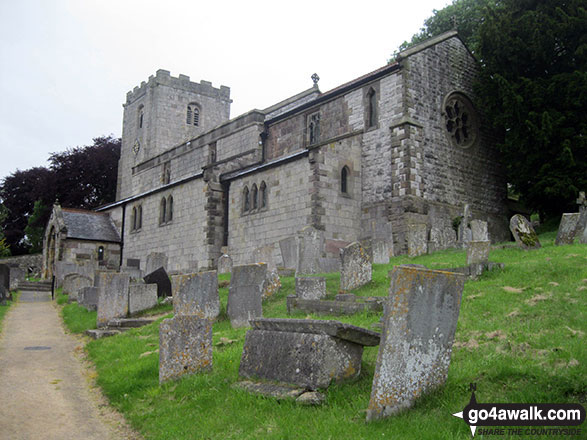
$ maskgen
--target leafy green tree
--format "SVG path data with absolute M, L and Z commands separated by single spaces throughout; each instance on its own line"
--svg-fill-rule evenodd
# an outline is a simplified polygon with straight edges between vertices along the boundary
M 11 251 L 4 235 L 4 230 L 0 228 L 0 258 L 7 257 L 11 255 Z M 8 214 L 6 207 L 2 204 L 0 204 L 0 225 L 2 225 Z
M 42 252 L 43 246 L 43 239 L 46 222 L 50 215 L 51 209 L 40 200 L 39 200 L 34 203 L 33 211 L 28 220 L 27 226 L 25 228 L 25 239 L 29 247 L 29 253 L 38 253 Z

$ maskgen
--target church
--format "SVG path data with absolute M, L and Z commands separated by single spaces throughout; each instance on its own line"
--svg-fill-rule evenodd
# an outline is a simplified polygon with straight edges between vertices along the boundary
M 226 252 L 237 265 L 256 261 L 259 250 L 277 266 L 285 265 L 280 243 L 309 225 L 322 233 L 322 250 L 326 261 L 338 261 L 339 250 L 351 242 L 374 239 L 385 241 L 389 254 L 419 253 L 456 246 L 456 227 L 466 204 L 473 218 L 487 221 L 491 241 L 508 240 L 505 177 L 495 145 L 496 138 L 475 106 L 473 84 L 479 65 L 454 30 L 402 51 L 395 61 L 327 92 L 319 91 L 317 74 L 313 76 L 314 86 L 263 110 L 254 110 L 230 119 L 230 88 L 205 81 L 196 82 L 161 69 L 127 94 L 124 106 L 122 145 L 118 174 L 116 201 L 87 214 L 83 221 L 89 225 L 106 217 L 118 235 L 118 245 L 110 229 L 104 243 L 97 234 L 78 251 L 91 261 L 110 261 L 112 266 L 145 267 L 147 255 L 155 252 L 167 255 L 169 272 L 190 272 L 216 268 L 219 257 Z M 67 236 L 67 225 L 54 229 L 55 214 L 47 227 L 44 255 L 45 273 L 66 253 L 73 263 L 78 259 L 75 246 L 68 253 L 53 249 L 60 231 Z

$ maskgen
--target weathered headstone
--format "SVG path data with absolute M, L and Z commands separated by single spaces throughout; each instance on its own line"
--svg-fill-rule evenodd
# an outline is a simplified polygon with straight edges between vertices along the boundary
M 386 240 L 378 239 L 371 239 L 370 242 L 371 250 L 372 248 L 373 262 L 375 264 L 388 264 L 390 260 L 390 249 L 389 244 Z
M 575 231 L 574 237 L 577 242 L 583 244 L 587 244 L 587 199 L 584 192 L 580 192 L 577 202 L 579 206 L 579 212 L 580 216 Z
M 143 278 L 143 272 L 139 268 L 132 266 L 123 266 L 120 268 L 120 272 L 128 273 L 130 276 L 132 281 L 133 280 L 142 280 Z
M 398 266 L 390 274 L 391 280 L 388 301 L 386 305 L 381 340 L 367 415 L 367 420 L 382 418 L 396 413 L 411 406 L 418 397 L 445 383 L 448 371 L 464 283 L 464 277 L 459 274 L 409 267 Z
M 408 255 L 411 256 L 417 256 L 422 255 L 427 253 L 427 246 L 428 242 L 427 238 L 427 225 L 423 223 L 409 223 L 407 233 Z
M 127 317 L 128 313 L 128 295 L 130 279 L 128 274 L 112 272 L 101 272 L 99 283 L 97 326 L 102 327 L 106 326 L 111 319 Z
M 371 249 L 365 247 L 358 242 L 354 242 L 341 250 L 340 255 L 341 261 L 340 284 L 340 289 L 344 291 L 351 290 L 366 284 L 370 282 L 372 278 L 372 260 Z
M 185 316 L 190 315 L 213 320 L 217 318 L 220 312 L 220 303 L 218 291 L 218 280 L 216 271 L 203 272 L 184 275 L 173 276 L 174 288 L 173 302 L 175 316 Z
M 491 245 L 490 241 L 470 241 L 467 246 L 467 265 L 482 263 L 488 262 Z
M 264 263 L 236 266 L 233 269 L 230 282 L 227 309 L 227 313 L 233 328 L 249 326 L 249 319 L 262 317 L 262 295 L 263 285 L 266 279 L 267 267 Z
M 152 252 L 147 256 L 145 268 L 145 274 L 149 274 L 157 270 L 157 269 L 162 268 L 167 272 L 168 264 L 168 258 L 166 254 L 157 252 Z
M 297 265 L 298 255 L 298 246 L 296 237 L 289 237 L 279 241 L 279 244 L 284 268 L 288 268 L 295 269 Z
M 486 221 L 478 220 L 470 220 L 471 238 L 472 241 L 489 241 L 488 227 L 488 223 Z
M 10 291 L 10 268 L 8 265 L 4 264 L 0 264 L 0 285 L 4 287 L 6 291 Z
M 75 273 L 70 273 L 64 277 L 63 284 L 63 293 L 68 295 L 70 300 L 77 300 L 79 290 L 84 287 L 88 287 L 93 285 L 93 280 L 89 277 Z
M 576 232 L 579 222 L 581 214 L 579 213 L 564 213 L 562 215 L 557 235 L 554 244 L 557 245 L 562 245 L 573 244 L 575 237 Z
M 19 283 L 20 283 L 26 280 L 25 279 L 26 273 L 24 269 L 18 266 L 9 266 L 10 268 L 10 277 L 9 282 L 10 286 L 10 290 L 16 290 L 18 287 Z
M 465 247 L 468 242 L 472 240 L 472 233 L 470 225 L 472 218 L 470 207 L 468 204 L 465 204 L 463 208 L 463 214 L 461 217 L 461 221 L 458 228 L 458 241 L 461 247 Z
M 274 260 L 275 260 L 274 255 L 274 248 L 273 244 L 268 246 L 263 246 L 258 248 L 254 250 L 252 256 L 253 260 L 252 263 L 263 263 L 267 264 L 268 271 L 277 271 L 277 265 Z
M 510 220 L 510 229 L 518 246 L 523 249 L 537 249 L 541 247 L 539 239 L 530 222 L 523 216 L 519 214 L 515 214 Z
M 232 269 L 233 264 L 232 259 L 229 255 L 225 254 L 223 254 L 219 257 L 217 265 L 219 275 L 220 274 L 229 273 L 233 270 Z
M 166 319 L 161 323 L 159 331 L 159 382 L 162 383 L 169 380 L 178 378 L 184 375 L 196 373 L 202 371 L 210 371 L 212 367 L 212 320 L 191 315 L 181 315 L 170 319 Z
M 86 309 L 95 311 L 97 310 L 99 293 L 99 287 L 82 287 L 78 293 L 78 305 L 84 306 Z
M 296 296 L 301 299 L 321 299 L 326 297 L 326 281 L 324 277 L 295 277 L 295 286 Z
M 274 294 L 278 292 L 281 287 L 281 281 L 277 269 L 272 270 L 267 270 L 265 280 L 263 284 L 262 291 L 262 299 L 265 300 L 271 298 Z
M 321 260 L 324 248 L 324 235 L 322 231 L 318 230 L 311 226 L 307 226 L 298 232 L 297 238 L 298 250 L 298 258 L 296 266 L 296 272 L 300 274 L 315 274 L 321 272 Z
M 128 299 L 129 303 L 129 314 L 132 315 L 145 310 L 155 307 L 157 304 L 157 286 L 154 284 L 130 284 L 129 287 Z
M 159 267 L 159 268 L 148 274 L 143 279 L 146 284 L 157 284 L 157 293 L 159 297 L 164 297 L 172 295 L 172 289 L 171 282 L 167 273 L 163 267 Z
M 248 378 L 257 378 L 306 387 L 310 389 L 325 388 L 332 382 L 340 382 L 356 378 L 360 375 L 362 354 L 364 345 L 374 346 L 379 344 L 379 334 L 368 330 L 335 321 L 307 320 L 303 319 L 256 319 L 251 321 L 252 328 L 246 335 L 239 371 L 240 376 Z
M 456 247 L 457 243 L 457 236 L 455 231 L 451 226 L 445 222 L 441 222 L 437 221 L 438 225 L 431 227 L 430 232 L 430 238 L 428 244 L 428 252 L 435 252 L 437 251 Z

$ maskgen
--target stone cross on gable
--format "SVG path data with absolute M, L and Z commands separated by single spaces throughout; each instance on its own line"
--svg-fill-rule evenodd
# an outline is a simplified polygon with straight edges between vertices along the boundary
M 319 76 L 315 73 L 311 76 L 311 78 L 314 84 L 314 86 L 317 86 L 318 81 L 320 80 Z
M 587 210 L 587 199 L 584 191 L 581 191 L 577 200 L 576 201 L 576 202 L 579 206 L 579 211 L 581 212 L 585 210 Z

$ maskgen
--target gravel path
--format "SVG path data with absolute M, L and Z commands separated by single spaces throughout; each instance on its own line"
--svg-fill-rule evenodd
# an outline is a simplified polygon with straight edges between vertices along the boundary
M 91 388 L 88 370 L 80 359 L 82 351 L 82 343 L 73 336 L 65 333 L 57 310 L 50 300 L 50 294 L 35 292 L 22 292 L 18 303 L 14 304 L 5 317 L 0 338 L 0 437 L 4 440 L 80 440 L 141 439 L 124 424 L 123 418 L 109 407 L 97 389 Z

